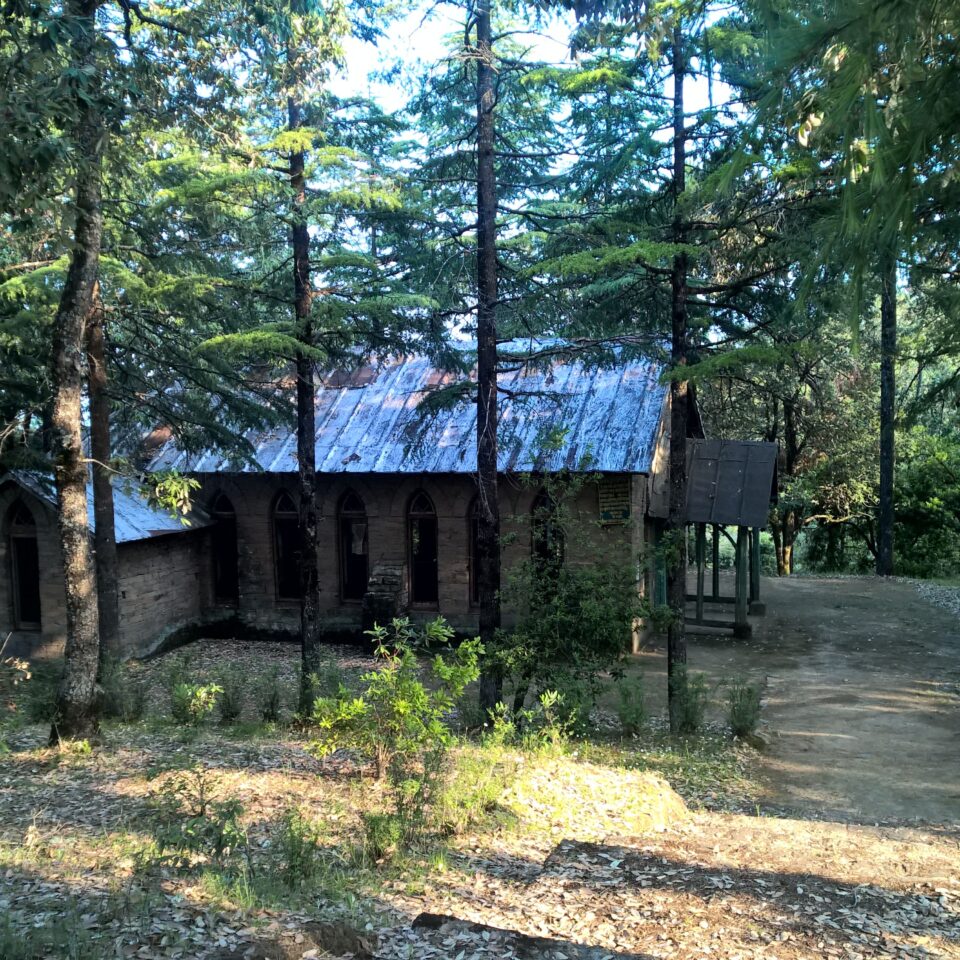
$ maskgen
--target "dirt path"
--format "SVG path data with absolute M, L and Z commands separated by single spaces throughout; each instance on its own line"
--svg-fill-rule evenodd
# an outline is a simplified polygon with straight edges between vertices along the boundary
M 960 822 L 960 618 L 920 597 L 914 584 L 868 578 L 764 580 L 761 590 L 768 616 L 754 619 L 754 637 L 738 642 L 726 636 L 690 636 L 690 669 L 706 671 L 713 679 L 745 676 L 765 682 L 765 730 L 771 741 L 764 762 L 771 803 L 824 817 L 871 821 L 920 819 L 931 822 Z M 651 692 L 664 688 L 662 650 L 641 656 Z

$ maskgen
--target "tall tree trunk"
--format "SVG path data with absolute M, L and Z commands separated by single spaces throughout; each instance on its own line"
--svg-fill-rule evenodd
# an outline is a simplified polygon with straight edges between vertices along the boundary
M 671 613 L 668 629 L 668 695 L 671 731 L 678 732 L 678 705 L 684 691 L 687 651 L 684 619 L 687 565 L 687 546 L 685 533 L 687 489 L 687 440 L 689 413 L 689 386 L 686 378 L 687 354 L 687 256 L 679 252 L 673 259 L 671 278 L 671 314 L 672 326 L 671 349 L 672 375 L 670 387 L 671 409 L 671 425 L 669 451 L 670 488 L 668 526 L 667 598 Z M 683 46 L 682 25 L 679 21 L 674 28 L 672 50 L 674 88 L 673 147 L 673 189 L 674 209 L 673 238 L 677 244 L 685 240 L 680 204 L 685 185 L 686 141 L 683 90 L 686 67 Z
M 312 293 L 310 271 L 310 242 L 305 209 L 306 199 L 305 156 L 302 150 L 290 156 L 289 176 L 293 199 L 292 253 L 293 257 L 294 301 L 298 341 L 307 349 L 296 354 L 297 446 L 299 498 L 298 508 L 300 588 L 300 636 L 302 664 L 300 702 L 302 712 L 310 708 L 310 676 L 317 671 L 319 650 L 319 613 L 317 543 L 315 394 L 314 360 L 309 351 L 314 345 L 314 333 L 311 318 Z M 292 97 L 288 99 L 288 124 L 291 131 L 302 126 L 301 108 L 296 99 Z
M 103 311 L 98 288 L 94 295 L 94 305 L 89 321 L 87 337 L 88 369 L 87 377 L 90 424 L 90 449 L 93 462 L 93 493 L 95 526 L 94 539 L 99 621 L 99 658 L 102 666 L 108 658 L 119 656 L 118 564 L 115 531 L 114 503 L 111 472 L 110 403 L 107 393 L 107 376 Z
M 82 441 L 81 410 L 84 371 L 86 326 L 93 308 L 103 230 L 101 203 L 101 171 L 106 132 L 99 113 L 99 83 L 95 49 L 96 31 L 96 0 L 72 0 L 67 6 L 75 31 L 71 61 L 78 85 L 86 85 L 77 95 L 75 212 L 74 243 L 69 267 L 52 329 L 53 438 L 54 468 L 66 601 L 66 638 L 63 675 L 57 692 L 56 717 L 49 736 L 52 744 L 62 739 L 87 737 L 97 731 L 96 690 L 99 644 L 96 577 L 93 563 L 86 497 L 87 473 Z
M 876 571 L 879 576 L 891 576 L 894 571 L 894 531 L 895 409 L 897 332 L 896 277 L 896 258 L 891 252 L 883 266 L 881 302 L 881 360 L 880 383 L 880 476 Z
M 477 479 L 479 503 L 477 557 L 480 637 L 486 651 L 486 666 L 480 679 L 480 705 L 483 710 L 492 710 L 502 698 L 502 676 L 500 668 L 491 663 L 500 622 L 500 520 L 498 494 L 497 324 L 496 316 L 498 291 L 496 237 L 496 196 L 494 126 L 495 93 L 489 0 L 479 0 L 476 13 L 477 51 L 477 338 L 478 345 L 477 370 Z
M 771 516 L 771 533 L 774 544 L 777 563 L 777 568 L 778 576 L 785 576 L 787 571 L 783 549 L 782 524 L 782 518 L 780 512 L 775 510 Z

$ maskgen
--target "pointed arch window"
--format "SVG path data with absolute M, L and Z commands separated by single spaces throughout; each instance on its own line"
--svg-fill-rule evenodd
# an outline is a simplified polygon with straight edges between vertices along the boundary
M 299 600 L 301 595 L 299 525 L 297 508 L 291 496 L 285 492 L 279 495 L 274 504 L 273 517 L 275 580 L 277 598 L 281 600 Z
M 410 599 L 412 604 L 427 605 L 436 605 L 438 601 L 438 525 L 436 511 L 430 498 L 424 491 L 418 491 L 410 500 L 407 519 L 410 580 Z
M 211 537 L 213 568 L 214 599 L 220 603 L 237 604 L 239 597 L 238 547 L 236 514 L 232 504 L 228 497 L 221 493 L 214 500 L 210 509 L 214 520 Z
M 541 491 L 534 502 L 531 513 L 532 544 L 531 555 L 536 571 L 544 575 L 556 574 L 563 564 L 565 548 L 564 533 L 559 519 L 557 502 L 545 491 Z
M 470 595 L 470 603 L 475 606 L 479 606 L 480 600 L 478 569 L 480 522 L 480 505 L 479 498 L 475 497 L 472 502 L 468 514 L 468 527 L 469 545 L 468 564 Z
M 368 559 L 368 521 L 364 502 L 355 492 L 349 491 L 341 498 L 338 513 L 341 597 L 344 601 L 361 601 L 367 590 L 369 570 Z
M 18 500 L 13 504 L 8 512 L 9 555 L 11 559 L 10 568 L 13 592 L 14 626 L 20 630 L 39 630 L 41 626 L 41 610 L 39 554 L 36 524 L 33 516 L 26 504 Z

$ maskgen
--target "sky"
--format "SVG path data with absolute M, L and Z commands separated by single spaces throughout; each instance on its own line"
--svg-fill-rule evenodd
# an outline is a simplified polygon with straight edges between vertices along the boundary
M 376 76 L 400 61 L 408 73 L 421 64 L 431 66 L 442 58 L 450 37 L 461 32 L 463 8 L 455 4 L 433 3 L 420 0 L 409 13 L 392 24 L 376 46 L 350 37 L 346 45 L 346 66 L 333 80 L 334 92 L 341 95 L 361 95 L 376 100 L 385 111 L 392 112 L 401 108 L 409 97 L 400 78 L 386 81 Z M 552 17 L 537 33 L 514 35 L 513 40 L 529 43 L 533 59 L 561 64 L 570 63 L 569 40 L 574 27 L 572 15 Z M 688 114 L 705 108 L 709 102 L 706 78 L 688 78 L 685 83 L 685 101 Z M 715 103 L 724 99 L 724 85 L 715 80 L 713 92 Z

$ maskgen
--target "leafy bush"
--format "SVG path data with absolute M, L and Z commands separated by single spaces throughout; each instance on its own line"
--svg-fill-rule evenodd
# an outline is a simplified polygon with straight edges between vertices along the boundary
M 364 851 L 370 859 L 376 862 L 390 858 L 402 847 L 408 836 L 408 826 L 398 813 L 368 813 L 363 813 L 364 841 Z
M 335 698 L 317 698 L 312 715 L 318 734 L 312 750 L 321 757 L 345 747 L 373 762 L 377 779 L 387 778 L 395 817 L 402 827 L 404 841 L 412 838 L 425 827 L 426 812 L 444 775 L 445 759 L 454 738 L 445 721 L 461 693 L 479 674 L 478 658 L 482 648 L 478 640 L 466 641 L 454 650 L 436 654 L 430 663 L 430 685 L 424 683 L 414 647 L 426 648 L 438 644 L 449 645 L 454 633 L 440 617 L 418 632 L 407 619 L 394 620 L 389 630 L 378 626 L 371 633 L 381 667 L 360 677 L 361 689 L 355 697 L 343 689 Z
M 312 695 L 311 702 L 320 697 L 335 697 L 345 682 L 345 673 L 335 658 L 326 658 L 321 661 L 316 670 L 309 675 L 308 684 Z
M 319 825 L 306 817 L 300 808 L 286 811 L 279 839 L 279 850 L 282 861 L 282 873 L 285 881 L 291 888 L 300 886 L 314 878 L 318 868 L 318 845 L 322 835 Z
M 0 664 L 0 709 L 14 721 L 21 712 L 31 723 L 51 723 L 56 717 L 56 700 L 59 677 L 59 668 L 53 664 L 47 663 L 32 664 L 18 658 L 6 658 Z
M 218 682 L 221 692 L 218 705 L 221 723 L 228 724 L 236 722 L 241 717 L 243 702 L 243 695 L 246 684 L 245 678 L 241 671 L 234 667 L 229 667 L 221 672 L 218 678 Z
M 675 718 L 677 732 L 681 735 L 691 735 L 697 733 L 703 726 L 708 696 L 706 677 L 703 673 L 690 674 L 685 666 L 677 666 L 670 681 L 671 702 L 670 707 L 671 713 Z
M 754 733 L 759 722 L 761 711 L 759 687 L 748 683 L 744 680 L 738 679 L 732 683 L 728 694 L 729 722 L 733 735 L 740 738 L 744 738 Z
M 155 813 L 154 838 L 161 857 L 182 865 L 188 864 L 192 856 L 210 857 L 219 861 L 246 848 L 246 833 L 240 822 L 243 811 L 242 803 L 236 798 L 218 798 L 213 774 L 199 764 L 190 769 L 171 775 L 151 798 Z
M 258 711 L 262 720 L 269 723 L 277 723 L 280 719 L 283 703 L 282 691 L 279 679 L 279 668 L 273 668 L 263 680 L 262 689 L 258 698 Z
M 439 793 L 435 805 L 433 821 L 438 830 L 445 835 L 458 835 L 488 819 L 497 809 L 499 800 L 511 781 L 518 765 L 518 760 L 491 741 L 479 748 L 469 746 L 456 754 L 452 773 Z
M 552 565 L 546 570 L 531 561 L 514 570 L 504 590 L 505 601 L 522 612 L 514 629 L 500 637 L 497 648 L 498 665 L 513 682 L 515 692 L 513 710 L 522 710 L 531 691 L 536 698 L 548 689 L 563 693 L 563 709 L 574 727 L 586 728 L 593 705 L 603 687 L 605 674 L 616 671 L 629 646 L 632 625 L 642 611 L 636 588 L 635 572 L 629 565 L 602 563 L 581 567 L 570 564 Z
M 563 752 L 568 744 L 571 730 L 569 711 L 564 708 L 562 693 L 546 689 L 539 697 L 534 705 L 515 713 L 501 702 L 492 713 L 490 728 L 482 740 L 486 747 L 514 746 L 526 752 Z
M 619 700 L 618 709 L 618 716 L 623 733 L 628 736 L 640 733 L 646 723 L 647 717 L 642 676 L 630 678 L 623 678 L 618 685 Z
M 16 695 L 21 692 L 34 675 L 30 663 L 19 658 L 10 657 L 0 660 L 0 706 L 12 710 L 14 706 L 13 701 Z
M 171 710 L 174 720 L 180 723 L 194 726 L 198 725 L 212 713 L 216 706 L 218 694 L 222 693 L 222 688 L 216 684 L 207 684 L 203 685 L 184 682 L 179 682 L 171 689 Z
M 33 666 L 30 662 L 12 657 L 0 660 L 0 728 L 17 726 L 24 721 L 51 723 L 56 711 L 56 675 L 48 665 Z
M 100 703 L 101 715 L 106 718 L 115 718 L 127 722 L 133 722 L 142 718 L 146 708 L 147 694 L 146 684 L 139 678 L 132 675 L 130 669 L 118 660 L 110 659 L 105 662 L 100 672 Z

